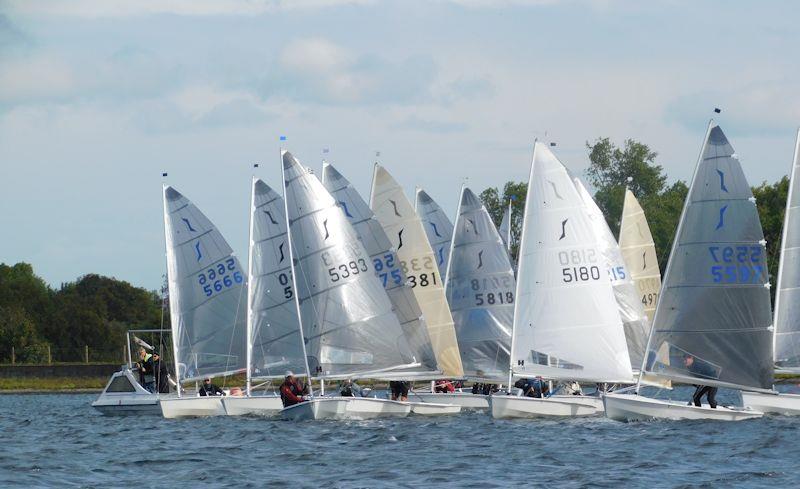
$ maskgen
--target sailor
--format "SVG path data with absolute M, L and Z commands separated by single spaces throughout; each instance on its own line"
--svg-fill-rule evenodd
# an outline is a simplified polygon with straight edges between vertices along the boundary
M 389 385 L 391 392 L 391 399 L 398 401 L 404 401 L 404 402 L 408 400 L 409 384 L 407 381 L 390 381 Z
M 155 376 L 157 392 L 160 393 L 169 393 L 170 390 L 169 385 L 169 376 L 166 363 L 161 358 L 157 352 L 154 352 L 152 356 L 153 366 L 153 371 Z
M 357 384 L 351 379 L 346 379 L 342 384 L 340 391 L 340 395 L 344 397 L 362 397 L 361 387 Z
M 226 394 L 219 387 L 211 383 L 211 378 L 205 378 L 204 381 L 199 390 L 199 396 L 223 396 Z
M 284 382 L 280 387 L 280 395 L 284 407 L 288 407 L 302 402 L 306 399 L 302 397 L 304 389 L 295 378 L 293 373 L 287 370 Z
M 451 393 L 455 392 L 455 388 L 450 380 L 444 379 L 442 380 L 436 381 L 435 386 L 435 392 L 440 393 Z
M 684 365 L 689 372 L 700 378 L 716 378 L 716 371 L 707 363 L 697 359 L 692 355 L 686 355 L 684 359 Z M 695 391 L 693 395 L 692 401 L 696 407 L 701 407 L 702 396 L 706 396 L 709 404 L 712 409 L 717 409 L 716 395 L 719 388 L 706 385 L 695 384 Z
M 139 347 L 139 362 L 136 364 L 139 371 L 139 382 L 146 390 L 152 393 L 155 392 L 155 387 L 154 368 L 152 355 L 147 352 L 144 347 Z
M 523 389 L 523 395 L 527 397 L 540 398 L 546 397 L 549 393 L 549 387 L 547 383 L 543 379 L 540 375 L 533 379 L 526 379 Z

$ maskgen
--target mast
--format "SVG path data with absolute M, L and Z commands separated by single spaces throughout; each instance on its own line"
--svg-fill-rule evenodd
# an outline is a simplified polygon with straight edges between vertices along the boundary
M 777 328 L 779 307 L 781 296 L 781 286 L 783 277 L 783 273 L 785 262 L 785 252 L 787 237 L 787 233 L 794 191 L 795 191 L 796 169 L 799 161 L 800 153 L 800 128 L 798 128 L 795 149 L 792 161 L 792 167 L 790 171 L 790 176 L 789 187 L 787 195 L 786 209 L 782 229 L 780 252 L 780 258 L 776 285 L 777 289 L 775 297 L 773 324 L 773 364 L 777 365 L 777 351 L 776 346 L 778 330 Z
M 509 215 L 508 227 L 506 235 L 507 243 L 507 249 L 510 255 L 512 249 L 512 245 L 511 241 L 512 233 L 513 211 L 512 206 L 512 200 L 513 199 L 509 198 L 508 205 L 508 217 Z
M 168 288 L 169 294 L 169 304 L 171 324 L 173 354 L 175 366 L 176 388 L 178 397 L 181 398 L 181 381 L 179 367 L 178 346 L 179 336 L 174 334 L 174 323 L 178 315 L 176 310 L 177 288 L 174 284 L 174 278 L 170 272 L 170 260 L 174 261 L 174 256 L 172 256 L 171 236 L 169 230 L 168 215 L 166 193 L 168 185 L 163 182 L 162 187 L 163 215 L 165 239 L 165 250 Z
M 306 371 L 309 390 L 309 395 L 313 396 L 312 380 L 305 344 L 305 337 L 304 337 L 301 311 L 300 307 L 295 266 L 292 237 L 288 211 L 288 200 L 286 194 L 286 188 L 285 169 L 283 161 L 284 150 L 281 148 L 280 152 L 281 156 L 281 177 L 283 181 L 284 195 L 284 209 L 287 226 L 287 239 L 289 251 L 290 262 L 294 300 L 297 312 L 299 329 L 303 355 L 304 364 Z
M 251 397 L 252 371 L 252 333 L 253 327 L 252 322 L 253 310 L 253 294 L 254 290 L 253 281 L 253 271 L 254 249 L 253 233 L 254 227 L 255 199 L 255 192 L 256 176 L 252 175 L 251 190 L 248 247 L 248 278 L 247 301 L 246 336 L 246 396 Z
M 521 282 L 518 278 L 522 276 L 522 262 L 518 260 L 517 271 L 517 278 L 514 301 L 514 320 L 512 324 L 511 347 L 509 359 L 508 390 L 510 395 L 513 384 L 513 369 L 515 337 L 516 324 L 519 316 L 519 306 L 520 302 L 518 299 L 520 291 Z M 528 181 L 528 185 L 524 209 L 527 211 L 530 201 L 531 193 L 531 185 L 536 157 L 537 140 L 535 139 Z M 519 254 L 521 255 L 524 248 L 526 231 L 528 224 L 529 212 L 524 212 L 523 217 L 523 221 L 520 239 Z
M 692 190 L 692 186 L 697 176 L 705 151 L 710 133 L 715 124 L 714 120 L 710 119 L 708 124 L 706 133 L 702 144 L 700 150 L 689 188 L 687 194 L 673 241 L 666 269 L 665 270 L 663 283 L 667 283 L 667 279 L 669 275 L 673 262 L 672 258 L 677 246 L 682 229 L 686 212 L 690 201 Z M 651 344 L 653 336 L 656 330 L 657 321 L 663 300 L 659 300 L 655 311 L 643 357 L 642 364 L 640 368 L 640 374 L 637 378 L 637 382 L 635 392 L 638 393 L 640 389 L 642 378 L 646 375 L 645 367 L 647 363 Z

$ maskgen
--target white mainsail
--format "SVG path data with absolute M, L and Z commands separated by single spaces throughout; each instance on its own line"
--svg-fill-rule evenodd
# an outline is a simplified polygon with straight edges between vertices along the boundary
M 376 164 L 373 179 L 370 205 L 395 249 L 400 260 L 401 267 L 406 273 L 424 317 L 438 367 L 446 377 L 461 378 L 464 374 L 455 333 L 453 319 L 444 292 L 442 278 L 437 267 L 433 251 L 425 234 L 423 224 L 400 186 L 382 166 Z
M 644 369 L 646 374 L 683 382 L 756 391 L 771 391 L 773 376 L 772 333 L 767 261 L 764 238 L 754 198 L 734 151 L 721 129 L 711 121 L 676 233 L 648 344 Z M 669 357 L 669 365 L 659 359 L 666 353 Z
M 436 368 L 436 361 L 423 317 L 412 288 L 407 282 L 408 280 L 400 265 L 400 261 L 383 228 L 368 205 L 347 179 L 330 164 L 323 163 L 322 183 L 336 200 L 357 233 L 372 261 L 375 271 L 387 293 L 413 351 L 422 364 L 415 372 L 404 373 L 410 377 L 419 378 L 421 374 L 440 374 Z
M 800 195 L 797 191 L 796 180 L 800 175 L 800 130 L 798 130 L 785 213 L 781 246 L 781 256 L 779 265 L 775 303 L 775 314 L 774 361 L 776 368 L 781 370 L 800 371 L 800 213 Z
M 576 188 L 587 207 L 588 213 L 605 261 L 606 269 L 612 285 L 624 328 L 632 369 L 636 371 L 640 370 L 649 333 L 649 322 L 645 313 L 636 288 L 619 247 L 608 225 L 602 212 L 579 178 L 575 177 L 574 180 Z
M 343 211 L 318 179 L 287 151 L 282 152 L 285 193 L 296 297 L 311 375 L 318 378 L 368 377 L 379 373 L 418 365 L 389 299 L 375 272 L 369 256 Z
M 447 276 L 446 293 L 454 321 L 459 348 L 466 377 L 481 380 L 501 381 L 506 377 L 510 356 L 511 330 L 513 326 L 515 279 L 508 252 L 488 212 L 479 199 L 469 188 L 463 188 L 457 215 Z
M 509 203 L 505 210 L 498 230 L 501 238 L 505 246 L 509 253 L 511 252 L 511 233 L 512 203 L 510 200 Z
M 190 201 L 171 186 L 165 185 L 163 191 L 170 315 L 177 378 L 181 382 L 243 371 L 246 367 L 246 274 L 231 248 L 211 221 Z
M 595 233 L 587 210 L 566 169 L 545 144 L 536 141 L 531 166 L 519 258 L 511 362 L 511 374 L 524 377 L 539 375 L 550 378 L 602 382 L 632 382 L 633 375 L 624 332 L 610 280 L 605 270 L 601 244 Z
M 286 221 L 283 198 L 260 179 L 253 178 L 252 197 L 250 260 L 251 268 L 249 283 L 250 305 L 251 378 L 281 378 L 287 370 L 298 372 L 305 371 L 305 361 L 299 329 L 299 321 L 295 304 Z
M 651 325 L 653 319 L 661 288 L 661 276 L 654 241 L 644 212 L 631 190 L 626 189 L 619 236 L 619 246 L 631 277 L 640 293 L 640 300 Z
M 450 249 L 454 227 L 447 215 L 435 201 L 431 198 L 427 192 L 422 189 L 417 189 L 416 193 L 414 209 L 422 222 L 429 242 L 433 250 L 440 276 L 445 280 L 451 250 Z

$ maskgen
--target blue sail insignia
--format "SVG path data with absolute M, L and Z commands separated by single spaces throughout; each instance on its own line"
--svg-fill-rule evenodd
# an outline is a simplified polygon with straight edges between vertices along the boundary
M 724 225 L 724 216 L 726 211 L 729 205 L 725 205 L 720 209 L 719 214 L 719 221 L 715 229 L 717 230 L 721 229 Z

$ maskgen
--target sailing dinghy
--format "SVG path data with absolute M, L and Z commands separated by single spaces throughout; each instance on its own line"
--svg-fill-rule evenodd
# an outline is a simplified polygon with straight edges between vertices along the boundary
M 545 144 L 535 142 L 531 167 L 520 248 L 509 376 L 509 384 L 513 384 L 513 377 L 541 377 L 558 380 L 618 383 L 633 383 L 633 376 L 623 327 L 609 276 L 606 272 L 601 244 L 594 231 L 588 210 L 566 169 Z M 539 398 L 494 394 L 490 399 L 492 414 L 494 418 L 570 416 L 589 416 L 597 413 L 597 400 L 582 396 L 559 396 Z
M 711 120 L 702 148 L 676 233 L 649 339 L 642 371 L 648 376 L 673 381 L 767 393 L 772 392 L 772 346 L 770 300 L 765 242 L 754 198 L 737 157 L 722 130 Z M 621 421 L 660 419 L 708 419 L 734 421 L 760 417 L 763 413 L 748 409 L 689 405 L 684 401 L 672 401 L 648 398 L 638 394 L 619 391 L 604 395 L 605 412 L 609 418 Z M 668 364 L 661 361 L 665 354 L 670 358 Z
M 163 191 L 169 302 L 178 397 L 161 399 L 160 408 L 165 418 L 224 415 L 225 411 L 220 397 L 201 397 L 196 395 L 183 395 L 181 388 L 182 382 L 201 380 L 206 377 L 222 376 L 245 371 L 246 343 L 245 334 L 246 274 L 232 250 L 219 231 L 197 207 L 172 187 L 165 185 Z
M 286 225 L 284 199 L 263 181 L 253 177 L 251 192 L 247 318 L 247 364 L 245 397 L 223 397 L 223 404 L 228 415 L 277 415 L 284 408 L 280 396 L 274 394 L 254 395 L 253 382 L 266 382 L 284 379 L 286 371 L 300 372 L 305 370 L 297 312 L 294 302 Z
M 795 374 L 800 373 L 800 213 L 800 197 L 795 186 L 795 180 L 800 177 L 800 130 L 798 130 L 783 226 L 781 245 L 781 254 L 777 282 L 774 317 L 774 366 L 778 372 Z M 767 413 L 775 413 L 789 415 L 800 415 L 800 395 L 785 393 L 775 394 L 741 391 L 743 404 L 753 409 Z
M 390 300 L 376 274 L 374 265 L 343 210 L 318 179 L 288 152 L 282 152 L 286 210 L 296 305 L 304 341 L 309 377 L 321 380 L 374 378 L 390 372 L 419 366 Z M 282 416 L 291 419 L 318 419 L 327 403 L 345 407 L 341 417 L 359 419 L 379 417 L 402 417 L 410 414 L 411 406 L 407 403 L 385 399 L 358 397 L 322 397 L 282 409 Z
M 463 187 L 461 193 L 454 231 L 445 290 L 455 324 L 457 338 L 465 377 L 475 382 L 503 384 L 509 365 L 516 285 L 514 274 L 506 247 L 488 212 L 478 197 L 469 188 Z M 488 396 L 482 394 L 462 393 L 462 396 L 475 396 L 488 402 Z
M 370 257 L 376 273 L 391 301 L 410 346 L 421 363 L 419 367 L 384 375 L 383 380 L 429 380 L 441 377 L 441 372 L 437 369 L 436 360 L 420 308 L 406 274 L 401 267 L 399 258 L 384 230 L 371 209 L 354 187 L 333 165 L 323 161 L 322 183 L 335 199 L 346 215 Z M 454 414 L 460 412 L 461 407 L 457 405 L 436 403 L 421 403 L 412 392 L 410 401 L 412 413 L 425 415 Z
M 430 196 L 425 190 L 418 188 L 416 192 L 414 209 L 422 222 L 430 245 L 433 250 L 440 276 L 445 281 L 451 252 L 451 248 L 454 226 L 443 210 Z

